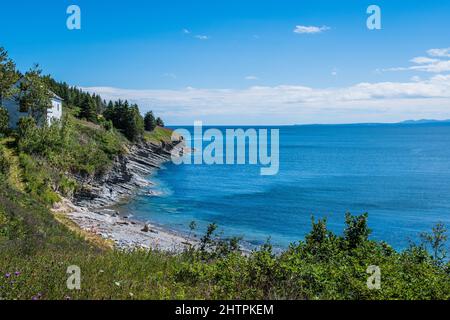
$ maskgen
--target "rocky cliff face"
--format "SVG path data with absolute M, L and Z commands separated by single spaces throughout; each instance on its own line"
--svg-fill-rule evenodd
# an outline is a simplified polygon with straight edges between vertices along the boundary
M 152 143 L 142 142 L 132 146 L 127 154 L 121 155 L 115 160 L 111 170 L 102 176 L 88 179 L 79 177 L 77 179 L 83 186 L 82 191 L 78 192 L 74 197 L 74 203 L 79 206 L 87 208 L 100 208 L 110 206 L 127 199 L 134 195 L 137 190 L 151 184 L 146 178 L 155 170 L 160 168 L 161 164 L 170 160 L 171 154 L 179 149 L 180 143 L 156 145 Z

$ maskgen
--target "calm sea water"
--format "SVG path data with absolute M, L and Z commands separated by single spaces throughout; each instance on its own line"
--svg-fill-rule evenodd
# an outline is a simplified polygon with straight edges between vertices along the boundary
M 343 232 L 345 212 L 350 212 L 354 214 L 369 213 L 369 226 L 373 230 L 372 239 L 385 240 L 398 249 L 406 248 L 410 240 L 417 241 L 419 232 L 430 231 L 433 225 L 441 221 L 450 227 L 450 125 L 427 124 L 423 125 L 351 125 L 329 126 L 293 126 L 280 128 L 280 170 L 277 176 L 259 176 L 259 166 L 228 166 L 188 165 L 176 166 L 169 163 L 152 178 L 157 184 L 151 188 L 162 194 L 158 197 L 147 196 L 144 192 L 126 206 L 136 219 L 148 220 L 176 231 L 189 233 L 188 224 L 195 220 L 199 226 L 198 233 L 203 233 L 207 224 L 215 221 L 226 236 L 242 236 L 244 240 L 256 245 L 263 243 L 270 237 L 273 244 L 282 247 L 301 239 L 310 230 L 311 216 L 328 218 L 329 228 L 338 233 Z

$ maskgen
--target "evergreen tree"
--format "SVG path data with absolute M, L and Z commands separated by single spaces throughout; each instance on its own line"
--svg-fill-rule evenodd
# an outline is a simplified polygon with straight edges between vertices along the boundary
M 97 106 L 94 99 L 88 94 L 84 96 L 84 100 L 82 104 L 80 106 L 81 110 L 79 115 L 80 117 L 92 122 L 97 122 Z
M 21 112 L 27 112 L 35 118 L 41 120 L 41 118 L 46 111 L 51 105 L 51 101 L 52 93 L 50 92 L 46 82 L 41 75 L 42 71 L 40 70 L 38 65 L 36 65 L 28 71 L 24 76 L 19 86 L 19 95 L 18 99 Z
M 145 130 L 150 132 L 154 130 L 155 129 L 157 125 L 156 120 L 154 116 L 152 111 L 150 111 L 145 114 L 144 121 Z
M 127 114 L 127 118 L 125 130 L 125 134 L 129 140 L 134 141 L 135 141 L 139 140 L 142 136 L 144 132 L 144 120 L 140 114 L 138 106 L 135 104 L 129 107 Z
M 5 108 L 1 107 L 0 108 L 0 136 L 7 133 L 9 126 L 9 116 L 8 112 Z
M 0 47 L 0 105 L 1 107 L 2 100 L 11 97 L 15 92 L 14 84 L 18 81 L 19 75 L 15 68 L 15 63 L 9 58 L 6 50 L 2 47 Z
M 139 140 L 142 136 L 144 132 L 144 120 L 140 114 L 138 106 L 134 104 L 130 106 L 128 101 L 119 100 L 114 103 L 110 102 L 103 115 L 107 121 L 111 121 L 113 123 L 114 127 L 121 131 L 130 141 L 135 141 Z
M 163 121 L 159 116 L 156 120 L 157 126 L 162 127 L 166 126 L 165 125 Z
M 104 111 L 104 107 L 105 107 L 102 100 L 101 96 L 98 95 L 94 93 L 92 97 L 93 101 L 94 101 L 96 108 L 96 113 L 98 114 L 102 114 Z

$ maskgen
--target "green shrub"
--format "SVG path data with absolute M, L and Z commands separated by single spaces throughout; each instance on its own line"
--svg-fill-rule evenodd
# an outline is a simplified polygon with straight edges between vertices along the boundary
M 355 216 L 346 214 L 347 225 L 343 236 L 337 236 L 327 229 L 326 220 L 313 221 L 312 230 L 303 241 L 291 245 L 288 250 L 280 254 L 275 254 L 270 243 L 246 256 L 231 251 L 226 254 L 216 254 L 220 247 L 212 235 L 216 226 L 210 227 L 203 238 L 205 244 L 208 259 L 205 259 L 204 249 L 188 251 L 189 261 L 182 263 L 177 270 L 175 279 L 204 289 L 205 298 L 234 299 L 350 299 L 354 300 L 375 299 L 450 299 L 450 277 L 449 268 L 438 262 L 445 253 L 440 251 L 437 257 L 428 253 L 422 244 L 399 253 L 386 244 L 369 240 L 370 230 L 367 226 L 367 215 Z M 381 271 L 381 290 L 370 290 L 367 285 L 368 274 L 367 270 L 369 266 L 378 266 Z M 442 228 L 436 227 L 433 238 L 427 238 L 427 242 L 437 244 L 443 237 Z M 442 246 L 434 246 L 442 251 Z
M 19 124 L 18 135 L 18 145 L 19 151 L 29 155 L 36 156 L 47 162 L 49 167 L 64 172 L 85 175 L 95 175 L 103 173 L 111 164 L 113 159 L 118 155 L 124 151 L 125 139 L 113 129 L 107 131 L 101 127 L 93 124 L 77 120 L 70 116 L 66 116 L 61 123 L 57 122 L 49 126 L 38 127 L 32 118 L 22 118 Z
M 44 165 L 25 153 L 20 153 L 19 158 L 20 164 L 23 170 L 23 180 L 26 187 L 26 191 L 40 200 L 47 204 L 51 205 L 61 200 L 57 194 L 51 186 L 54 185 L 54 177 L 52 177 L 53 172 L 49 170 Z
M 9 127 L 9 116 L 8 111 L 4 108 L 0 106 L 0 137 L 7 134 Z
M 75 180 L 64 175 L 60 175 L 60 178 L 58 182 L 58 189 L 57 191 L 61 194 L 66 197 L 72 197 L 78 187 L 78 183 Z
M 10 165 L 4 149 L 3 145 L 0 145 L 0 176 L 2 175 L 7 176 L 10 168 Z
M 110 120 L 106 121 L 105 119 L 102 123 L 103 127 L 106 131 L 110 131 L 113 130 L 114 127 L 112 121 Z
M 345 219 L 346 224 L 346 228 L 344 231 L 344 235 L 345 241 L 349 249 L 360 247 L 359 246 L 367 242 L 371 231 L 368 227 L 367 222 L 368 214 L 366 213 L 360 216 L 353 216 L 349 213 L 347 213 Z
M 29 150 L 31 153 L 35 149 L 35 145 L 37 136 L 37 132 L 38 128 L 35 121 L 33 117 L 24 117 L 19 119 L 17 132 L 20 145 L 19 145 L 22 150 Z

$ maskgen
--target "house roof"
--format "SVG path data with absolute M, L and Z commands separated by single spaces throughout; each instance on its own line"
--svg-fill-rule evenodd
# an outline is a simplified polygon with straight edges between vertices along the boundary
M 64 101 L 64 99 L 63 99 L 54 93 L 54 92 L 50 90 L 48 91 L 52 94 L 52 98 L 62 101 Z
M 64 99 L 63 99 L 53 92 L 54 91 L 48 90 L 51 94 L 53 99 L 60 100 L 60 101 L 64 101 Z M 16 81 L 16 85 L 20 84 L 21 82 L 24 78 L 24 76 L 21 76 L 17 82 Z

